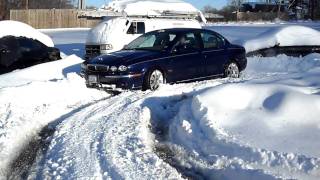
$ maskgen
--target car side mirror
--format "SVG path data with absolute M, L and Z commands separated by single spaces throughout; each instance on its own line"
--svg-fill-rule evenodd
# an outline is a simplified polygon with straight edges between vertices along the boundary
M 123 46 L 123 49 L 127 49 L 128 47 L 127 43 L 126 45 Z

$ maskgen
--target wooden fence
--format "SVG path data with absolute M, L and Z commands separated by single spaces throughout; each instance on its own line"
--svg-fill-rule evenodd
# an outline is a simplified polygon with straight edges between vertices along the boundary
M 102 20 L 98 19 L 95 19 L 79 18 L 79 13 L 81 12 L 75 9 L 30 9 L 28 10 L 10 10 L 10 19 L 13 20 L 20 21 L 30 25 L 35 28 L 41 29 L 50 28 L 67 28 L 84 27 L 88 27 L 90 28 L 94 26 Z

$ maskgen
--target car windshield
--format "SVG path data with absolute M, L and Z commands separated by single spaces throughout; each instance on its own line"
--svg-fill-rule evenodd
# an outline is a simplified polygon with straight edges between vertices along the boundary
M 175 33 L 171 33 L 163 31 L 158 31 L 154 32 L 148 33 L 139 37 L 130 43 L 124 48 L 127 50 L 147 50 L 162 51 L 166 50 L 171 46 L 177 35 Z

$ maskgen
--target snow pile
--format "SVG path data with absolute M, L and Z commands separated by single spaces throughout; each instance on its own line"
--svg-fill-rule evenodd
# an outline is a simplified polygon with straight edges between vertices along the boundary
M 72 111 L 86 104 L 109 96 L 109 94 L 97 90 L 87 89 L 83 79 L 76 74 L 80 68 L 80 64 L 83 60 L 75 56 L 71 56 L 65 59 L 35 66 L 3 75 L 0 76 L 0 154 L 0 179 L 5 178 L 11 164 L 29 142 L 33 139 L 38 137 L 37 135 L 42 128 L 52 122 L 57 122 L 62 118 Z
M 278 46 L 301 46 L 316 45 L 320 46 L 320 41 L 317 40 L 320 39 L 320 32 L 311 28 L 303 26 L 283 26 L 285 27 L 281 27 L 273 28 L 261 34 L 254 38 L 243 41 L 242 40 L 242 44 L 245 48 L 247 52 L 249 52 L 261 49 L 273 47 L 277 45 Z
M 198 13 L 200 11 L 197 9 L 189 3 L 187 3 L 181 0 L 119 0 L 117 1 L 113 1 L 109 3 L 107 8 L 114 10 L 112 11 L 120 12 L 124 12 L 128 15 L 160 15 L 158 14 L 165 11 L 190 12 L 194 12 Z
M 212 179 L 222 177 L 229 179 L 259 179 L 263 178 L 316 179 L 320 178 L 320 144 L 318 140 L 320 136 L 320 83 L 319 79 L 320 73 L 320 54 L 314 54 L 301 58 L 291 58 L 284 56 L 277 58 L 248 58 L 248 68 L 245 73 L 246 81 L 235 83 L 225 83 L 194 94 L 193 98 L 188 99 L 183 103 L 179 105 L 179 111 L 171 123 L 169 133 L 171 142 L 184 148 L 180 153 L 182 158 L 191 157 L 183 162 L 190 165 L 206 178 Z M 171 149 L 177 149 L 174 145 Z
M 0 37 L 9 36 L 14 36 L 19 37 L 21 36 L 38 40 L 44 44 L 49 47 L 53 47 L 55 45 L 54 44 L 51 38 L 28 25 L 21 22 L 15 21 L 7 20 L 5 21 L 0 21 Z

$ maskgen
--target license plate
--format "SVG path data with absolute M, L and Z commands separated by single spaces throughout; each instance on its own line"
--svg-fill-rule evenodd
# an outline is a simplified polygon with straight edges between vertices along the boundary
M 97 76 L 93 75 L 89 75 L 88 78 L 88 82 L 91 83 L 97 83 L 98 81 L 98 80 Z

